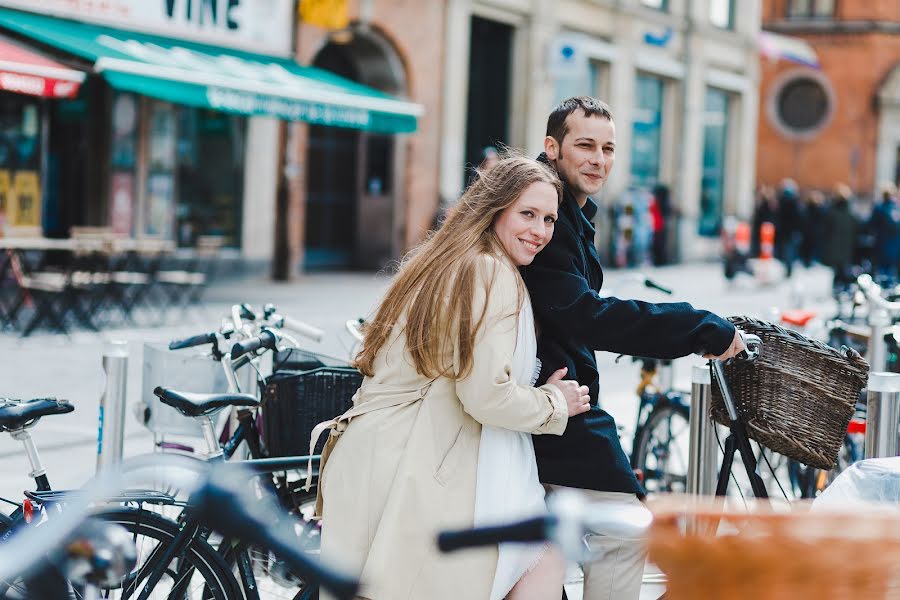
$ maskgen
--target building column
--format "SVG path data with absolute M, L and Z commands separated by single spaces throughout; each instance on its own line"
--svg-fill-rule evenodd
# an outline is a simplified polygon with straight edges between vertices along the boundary
M 262 261 L 271 259 L 273 254 L 273 238 L 276 219 L 275 206 L 278 149 L 275 142 L 278 138 L 278 119 L 265 117 L 249 117 L 247 121 L 246 143 L 245 148 L 241 236 L 241 252 L 244 259 L 252 261 Z
M 543 151 L 543 142 L 546 135 L 546 125 L 549 114 L 553 108 L 555 81 L 550 71 L 549 64 L 551 48 L 556 37 L 560 32 L 557 1 L 553 0 L 536 0 L 525 30 L 518 30 L 517 35 L 522 35 L 526 42 L 524 48 L 527 58 L 523 65 L 514 67 L 524 68 L 525 76 L 519 80 L 524 81 L 527 89 L 523 90 L 513 89 L 514 97 L 523 98 L 526 102 L 522 113 L 525 119 L 523 145 L 530 156 Z M 522 44 L 516 44 L 518 50 L 523 49 Z
M 698 235 L 698 226 L 702 171 L 703 135 L 705 103 L 705 83 L 703 75 L 704 66 L 700 59 L 702 47 L 699 41 L 687 32 L 685 42 L 689 49 L 690 58 L 685 65 L 686 70 L 683 84 L 682 144 L 680 149 L 681 159 L 677 189 L 677 200 L 681 211 L 679 243 L 680 259 L 687 260 L 704 257 L 707 243 Z
M 466 117 L 468 90 L 468 73 L 471 27 L 471 0 L 449 0 L 446 5 L 443 101 L 440 152 L 440 181 L 439 186 L 441 207 L 446 207 L 458 199 L 462 191 L 462 181 L 461 170 L 465 161 L 466 125 Z
M 608 181 L 604 187 L 601 197 L 606 205 L 619 196 L 627 189 L 630 180 L 633 109 L 634 105 L 636 72 L 634 60 L 635 51 L 634 34 L 631 29 L 635 26 L 631 19 L 618 13 L 614 16 L 619 21 L 618 32 L 612 43 L 619 51 L 616 60 L 609 62 L 610 97 L 600 98 L 609 104 L 616 126 L 616 152 L 615 165 Z

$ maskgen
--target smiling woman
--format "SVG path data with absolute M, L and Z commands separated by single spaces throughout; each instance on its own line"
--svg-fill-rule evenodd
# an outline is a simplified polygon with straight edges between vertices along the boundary
M 530 565 L 545 569 L 538 581 L 556 588 L 540 597 L 559 597 L 565 571 L 549 549 L 529 547 L 519 552 L 491 549 L 460 560 L 439 554 L 433 540 L 437 530 L 454 523 L 467 524 L 503 511 L 542 510 L 544 493 L 538 479 L 531 434 L 561 435 L 569 417 L 587 411 L 587 390 L 559 373 L 538 389 L 530 384 L 536 372 L 536 343 L 532 312 L 517 266 L 529 264 L 551 238 L 563 188 L 553 169 L 530 158 L 514 156 L 501 159 L 491 170 L 480 173 L 440 228 L 405 261 L 373 318 L 367 322 L 363 346 L 355 364 L 366 377 L 349 412 L 319 427 L 333 429 L 324 450 L 319 489 L 323 522 L 321 553 L 324 559 L 339 559 L 350 569 L 362 573 L 363 598 L 516 598 L 514 587 Z

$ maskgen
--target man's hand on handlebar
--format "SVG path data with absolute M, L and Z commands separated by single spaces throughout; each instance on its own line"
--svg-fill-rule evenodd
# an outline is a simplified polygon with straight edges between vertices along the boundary
M 708 359 L 726 360 L 735 356 L 744 351 L 746 347 L 740 331 L 736 330 L 734 337 L 730 345 L 726 351 L 720 355 L 708 354 L 703 355 L 703 358 Z

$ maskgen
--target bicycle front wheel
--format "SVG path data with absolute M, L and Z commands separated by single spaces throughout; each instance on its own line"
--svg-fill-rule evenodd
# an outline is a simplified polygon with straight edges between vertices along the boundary
M 182 555 L 173 558 L 165 568 L 162 578 L 153 589 L 149 598 L 177 598 L 181 600 L 242 600 L 242 595 L 228 565 L 204 539 L 194 538 Z M 102 590 L 102 598 L 124 598 L 137 596 L 166 547 L 174 542 L 180 528 L 176 523 L 151 511 L 124 508 L 99 514 L 100 518 L 122 526 L 132 534 L 137 547 L 138 559 L 135 569 L 118 585 Z
M 690 430 L 688 408 L 681 406 L 667 404 L 654 408 L 641 430 L 634 453 L 633 467 L 642 470 L 644 486 L 648 493 L 661 492 L 686 492 Z

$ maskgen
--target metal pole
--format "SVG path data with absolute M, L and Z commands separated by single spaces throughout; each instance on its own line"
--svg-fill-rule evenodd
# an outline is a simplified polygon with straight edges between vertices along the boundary
M 867 403 L 865 453 L 865 458 L 893 457 L 900 456 L 900 374 L 881 372 L 869 374 L 867 390 Z
M 887 311 L 873 306 L 868 321 L 871 328 L 867 352 L 867 356 L 870 366 L 870 373 L 881 372 L 885 370 L 887 362 L 887 345 L 884 339 L 885 335 L 892 324 L 891 318 Z
M 690 412 L 690 436 L 687 493 L 694 495 L 714 495 L 717 481 L 716 465 L 717 459 L 717 449 L 714 434 L 715 425 L 709 417 L 711 402 L 711 375 L 708 366 L 694 366 L 692 373 L 692 388 Z
M 122 462 L 123 450 L 127 385 L 128 341 L 110 341 L 104 349 L 102 363 L 106 378 L 105 389 L 100 401 L 99 414 L 97 459 L 97 470 Z

